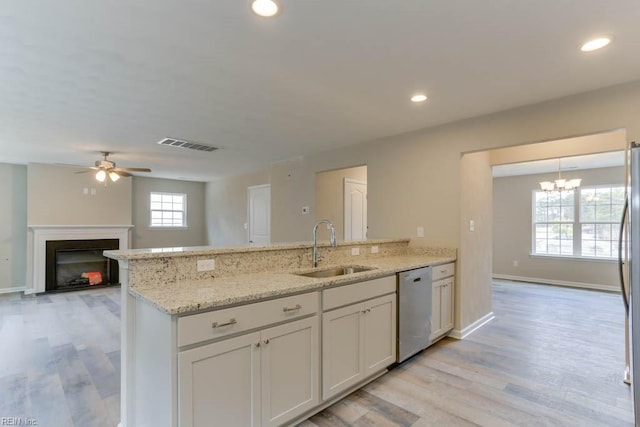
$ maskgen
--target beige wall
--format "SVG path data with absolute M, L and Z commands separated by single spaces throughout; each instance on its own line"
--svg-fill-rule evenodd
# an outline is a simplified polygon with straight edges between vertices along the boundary
M 132 248 L 176 247 L 181 246 L 197 246 L 206 245 L 207 239 L 204 208 L 205 204 L 205 184 L 200 182 L 193 182 L 135 176 L 133 180 L 132 196 L 133 204 L 132 208 L 133 212 Z M 182 193 L 187 195 L 187 229 L 166 229 L 150 228 L 150 192 Z
M 469 326 L 483 316 L 489 314 L 492 310 L 492 289 L 491 285 L 492 251 L 486 249 L 491 247 L 493 234 L 492 199 L 492 175 L 490 163 L 490 155 L 487 151 L 467 154 L 462 157 L 460 168 L 460 178 L 461 190 L 459 194 L 461 219 L 460 226 L 460 248 L 458 253 L 460 261 L 457 266 L 457 276 L 455 291 L 457 295 L 455 299 L 455 324 Z
M 3 201 L 0 207 L 0 293 L 15 290 L 22 290 L 26 284 L 27 219 L 27 167 L 22 165 L 0 164 L 0 194 L 4 195 Z
M 369 234 L 372 238 L 393 237 L 415 237 L 416 226 L 425 226 L 425 239 L 415 239 L 418 244 L 457 247 L 460 251 L 459 270 L 469 272 L 460 278 L 456 302 L 461 312 L 457 314 L 456 329 L 462 329 L 489 313 L 492 307 L 482 298 L 477 304 L 470 301 L 476 298 L 475 293 L 490 293 L 490 265 L 475 274 L 470 272 L 492 249 L 491 240 L 481 242 L 461 234 L 468 218 L 482 217 L 492 200 L 470 205 L 463 218 L 461 210 L 461 153 L 470 152 L 594 133 L 613 129 L 626 128 L 629 140 L 640 140 L 640 81 L 458 122 L 426 130 L 354 145 L 276 165 L 262 173 L 271 178 L 272 190 L 272 242 L 310 240 L 313 216 L 300 214 L 300 206 L 314 206 L 315 172 L 363 164 L 368 165 L 368 212 Z M 219 215 L 233 228 L 245 221 L 246 215 L 235 217 L 228 212 L 220 198 L 220 206 L 208 208 L 208 224 L 216 222 Z M 231 193 L 236 182 L 242 182 L 245 177 L 224 180 Z M 241 185 L 243 195 L 230 198 L 245 197 L 246 187 Z M 218 188 L 217 195 L 227 190 Z
M 247 187 L 270 183 L 270 175 L 266 172 L 257 173 L 230 178 L 224 178 L 207 183 L 205 187 L 205 203 L 207 244 L 213 246 L 232 246 L 248 244 L 248 231 L 244 226 L 248 220 L 248 200 Z M 278 208 L 273 206 L 273 194 L 272 197 L 272 212 Z M 272 229 L 275 221 L 272 215 Z
M 367 166 L 357 166 L 359 167 L 345 168 L 328 171 L 318 172 L 315 178 L 316 182 L 315 189 L 316 204 L 315 209 L 315 220 L 326 219 L 331 220 L 334 225 L 336 236 L 341 239 L 344 237 L 344 179 L 350 179 L 367 182 Z
M 110 183 L 106 186 L 96 181 L 93 173 L 86 173 L 76 174 L 79 168 L 33 163 L 29 163 L 28 168 L 28 212 L 27 216 L 29 225 L 132 225 L 132 185 L 131 178 L 122 178 L 116 183 Z M 91 189 L 95 189 L 95 195 L 91 195 Z M 86 187 L 88 194 L 82 192 Z
M 555 174 L 540 174 L 497 178 L 493 179 L 494 185 L 493 217 L 494 221 L 493 246 L 493 274 L 512 276 L 525 280 L 529 278 L 533 281 L 537 279 L 601 286 L 614 290 L 618 289 L 618 278 L 617 261 L 594 261 L 574 259 L 548 259 L 530 256 L 532 248 L 532 191 L 538 189 L 540 181 L 552 179 Z M 624 184 L 624 167 L 619 167 L 563 172 L 563 178 L 583 178 L 582 185 L 587 186 L 605 184 Z M 515 260 L 518 264 L 517 268 L 513 265 Z

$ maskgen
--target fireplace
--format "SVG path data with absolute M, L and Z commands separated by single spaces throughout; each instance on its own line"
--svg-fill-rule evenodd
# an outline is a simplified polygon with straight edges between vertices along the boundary
M 57 292 L 109 286 L 119 284 L 118 275 L 118 262 L 105 257 L 102 254 L 104 250 L 119 250 L 119 239 L 110 239 L 60 240 L 46 240 L 45 276 L 45 292 Z

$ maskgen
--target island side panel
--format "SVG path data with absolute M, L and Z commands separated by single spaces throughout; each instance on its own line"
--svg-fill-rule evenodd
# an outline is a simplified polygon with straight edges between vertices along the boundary
M 135 298 L 129 292 L 129 266 L 127 261 L 120 260 L 121 302 L 121 418 L 120 427 L 142 427 L 146 426 L 163 427 L 177 427 L 177 388 L 175 384 L 177 376 L 176 353 L 176 320 L 145 302 Z

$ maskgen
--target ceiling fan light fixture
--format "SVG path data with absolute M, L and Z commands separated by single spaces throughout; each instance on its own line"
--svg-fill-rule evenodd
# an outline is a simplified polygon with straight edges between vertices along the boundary
M 110 172 L 109 174 L 109 178 L 110 178 L 112 182 L 115 182 L 119 180 L 120 179 L 120 175 L 114 172 Z
M 103 182 L 105 181 L 106 177 L 106 173 L 105 171 L 101 169 L 100 171 L 99 169 L 95 176 L 96 180 L 102 183 Z
M 265 17 L 272 17 L 279 13 L 280 8 L 277 2 L 273 0 L 253 0 L 251 3 L 251 7 L 254 13 L 260 16 Z

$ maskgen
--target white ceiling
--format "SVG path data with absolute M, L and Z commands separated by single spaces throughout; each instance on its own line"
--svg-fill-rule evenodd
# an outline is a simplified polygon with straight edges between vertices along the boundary
M 271 20 L 251 14 L 247 0 L 164 0 L 116 3 L 103 0 L 3 1 L 0 10 L 0 162 L 92 164 L 102 149 L 115 152 L 111 159 L 121 166 L 152 167 L 153 176 L 202 180 L 264 168 L 272 162 L 599 88 L 640 78 L 640 19 L 640 4 L 637 0 L 533 1 L 494 0 L 482 1 L 369 0 L 365 1 L 282 0 L 283 14 Z M 211 154 L 156 145 L 162 137 L 175 137 L 222 147 Z M 577 49 L 583 41 L 598 34 L 612 34 L 616 41 L 605 50 L 584 54 Z M 407 100 L 415 91 L 426 91 L 429 101 L 417 106 Z

